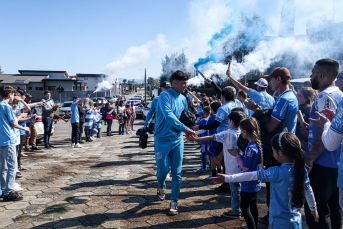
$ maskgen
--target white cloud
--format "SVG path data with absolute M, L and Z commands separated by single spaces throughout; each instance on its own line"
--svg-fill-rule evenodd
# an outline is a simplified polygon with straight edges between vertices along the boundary
M 152 53 L 160 52 L 161 51 L 168 50 L 170 47 L 167 42 L 166 38 L 164 34 L 158 34 L 155 40 L 148 41 L 148 42 L 140 46 L 134 46 L 130 47 L 127 49 L 125 55 L 120 58 L 106 65 L 104 72 L 111 75 L 115 74 L 117 70 L 126 68 L 136 64 L 138 64 L 149 59 Z

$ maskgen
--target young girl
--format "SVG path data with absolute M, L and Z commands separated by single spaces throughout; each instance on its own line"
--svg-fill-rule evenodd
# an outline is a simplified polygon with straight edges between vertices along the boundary
M 124 102 L 122 101 L 120 101 L 118 106 L 117 109 L 117 115 L 119 126 L 119 135 L 125 135 L 124 129 L 125 123 L 125 117 L 124 113 L 125 109 Z
M 135 103 L 133 100 L 131 103 L 131 125 L 130 123 L 131 127 L 131 131 L 135 131 L 135 129 L 133 129 L 134 122 L 136 118 Z
M 128 104 L 124 107 L 126 107 L 124 112 L 125 118 L 125 124 L 126 134 L 131 134 L 130 128 L 131 114 L 130 104 Z
M 239 124 L 243 138 L 247 139 L 249 142 L 242 156 L 240 155 L 237 149 L 228 150 L 231 155 L 235 157 L 238 164 L 241 168 L 243 172 L 259 171 L 262 160 L 262 148 L 260 138 L 260 131 L 258 123 L 255 118 L 249 117 L 243 119 Z M 256 202 L 258 190 L 259 192 L 261 188 L 260 180 L 255 180 L 253 181 L 245 181 L 241 183 L 241 210 L 243 214 L 245 220 L 249 229 L 256 229 L 258 221 L 258 212 Z
M 215 183 L 249 181 L 260 181 L 271 182 L 271 198 L 269 210 L 269 228 L 281 229 L 298 228 L 302 228 L 300 208 L 304 205 L 304 196 L 317 223 L 319 218 L 315 201 L 311 186 L 304 166 L 304 153 L 301 149 L 301 145 L 299 139 L 292 133 L 283 133 L 275 135 L 272 139 L 272 148 L 275 159 L 283 165 L 280 166 L 272 167 L 266 170 L 260 170 L 256 172 L 249 172 L 241 174 L 229 175 L 228 176 L 220 174 L 218 178 L 212 178 L 213 183 Z

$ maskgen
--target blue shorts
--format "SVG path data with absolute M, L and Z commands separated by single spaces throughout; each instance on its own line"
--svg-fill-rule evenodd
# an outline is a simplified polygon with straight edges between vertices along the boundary
M 201 144 L 200 152 L 203 153 L 207 153 L 207 145 L 205 144 Z
M 219 152 L 217 152 L 217 147 L 208 146 L 207 153 L 208 156 L 216 157 L 217 156 L 221 153 Z

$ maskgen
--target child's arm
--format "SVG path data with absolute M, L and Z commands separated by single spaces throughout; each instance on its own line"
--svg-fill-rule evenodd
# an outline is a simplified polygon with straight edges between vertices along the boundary
M 252 181 L 258 180 L 257 172 L 255 171 L 253 172 L 240 173 L 231 175 L 218 174 L 217 177 L 212 177 L 211 179 L 214 184 L 227 183 L 233 182 Z
M 309 207 L 311 211 L 311 213 L 314 217 L 315 218 L 315 222 L 318 222 L 319 218 L 317 210 L 317 207 L 313 191 L 311 186 L 309 186 L 308 189 L 305 189 L 305 197 Z
M 250 168 L 244 167 L 242 157 L 237 153 L 236 157 L 235 158 L 238 164 L 242 169 L 242 170 L 246 172 L 250 170 L 248 169 Z M 228 150 L 230 153 L 232 155 L 230 151 Z
M 198 137 L 194 137 L 192 136 L 186 135 L 186 139 L 189 141 L 198 141 L 196 142 L 203 141 L 209 141 L 213 140 L 213 136 Z

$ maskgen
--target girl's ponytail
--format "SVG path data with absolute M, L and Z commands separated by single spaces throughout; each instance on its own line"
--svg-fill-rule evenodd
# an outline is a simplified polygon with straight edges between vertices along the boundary
M 301 145 L 299 140 L 294 133 L 282 133 L 275 135 L 272 139 L 272 147 L 277 151 L 281 150 L 288 158 L 294 161 L 293 167 L 295 172 L 294 173 L 294 186 L 292 198 L 293 206 L 296 208 L 300 208 L 303 206 L 305 198 L 304 181 L 305 183 L 305 162 L 304 153 L 302 149 L 301 150 Z

